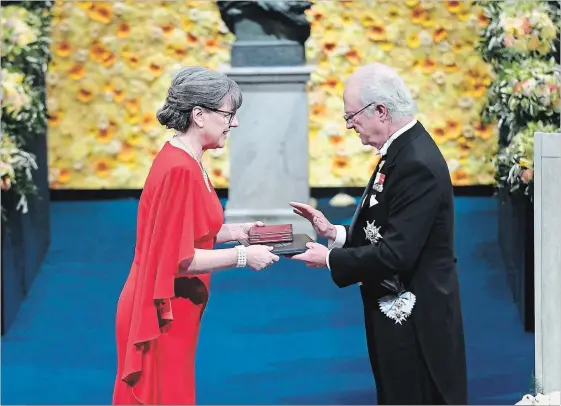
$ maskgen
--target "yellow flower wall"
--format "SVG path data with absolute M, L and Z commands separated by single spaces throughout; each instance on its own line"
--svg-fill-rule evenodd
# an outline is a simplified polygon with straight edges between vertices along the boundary
M 49 162 L 52 188 L 95 189 L 102 188 L 141 188 L 153 158 L 170 134 L 156 121 L 155 112 L 164 100 L 171 75 L 179 66 L 202 65 L 215 69 L 229 60 L 229 50 L 234 38 L 222 22 L 215 4 L 209 1 L 123 1 L 119 2 L 57 2 L 54 7 L 52 56 L 47 79 L 49 112 Z M 476 48 L 480 29 L 487 22 L 478 8 L 462 1 L 379 0 L 375 1 L 316 1 L 308 13 L 313 32 L 307 44 L 308 62 L 317 66 L 309 84 L 310 186 L 317 187 L 365 185 L 371 172 L 372 149 L 362 147 L 354 132 L 346 131 L 343 116 L 342 92 L 345 78 L 359 65 L 377 61 L 392 65 L 400 71 L 417 99 L 419 110 L 418 117 L 431 133 L 448 160 L 453 181 L 455 185 L 492 184 L 494 169 L 489 158 L 496 145 L 495 127 L 483 127 L 479 121 L 479 111 L 485 100 L 487 87 L 492 80 L 490 68 L 482 61 Z M 228 187 L 228 154 L 227 148 L 207 154 L 204 160 L 215 187 Z

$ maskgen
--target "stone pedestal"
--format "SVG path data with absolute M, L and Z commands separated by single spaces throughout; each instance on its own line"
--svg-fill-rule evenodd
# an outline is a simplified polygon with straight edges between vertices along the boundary
M 312 239 L 316 237 L 310 223 L 293 213 L 289 201 L 295 201 L 308 203 L 310 199 L 309 177 L 308 128 L 308 106 L 306 88 L 312 68 L 308 66 L 294 66 L 290 67 L 222 67 L 222 71 L 238 83 L 242 89 L 244 101 L 238 112 L 239 127 L 232 130 L 229 145 L 230 174 L 228 200 L 225 212 L 227 223 L 255 221 L 259 220 L 269 224 L 293 223 L 295 233 L 307 233 Z
M 561 217 L 559 213 L 561 198 L 561 134 L 547 133 L 535 133 L 534 170 L 535 187 L 534 192 L 535 262 L 535 368 L 537 392 L 548 393 L 561 390 L 561 241 L 559 237 L 561 230 Z

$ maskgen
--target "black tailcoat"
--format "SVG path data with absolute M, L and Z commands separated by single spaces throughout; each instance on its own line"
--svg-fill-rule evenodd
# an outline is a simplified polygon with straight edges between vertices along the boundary
M 453 190 L 447 165 L 438 147 L 423 126 L 419 122 L 394 140 L 372 176 L 363 197 L 367 202 L 358 208 L 352 223 L 348 227 L 345 245 L 330 252 L 329 263 L 333 280 L 341 288 L 362 282 L 361 293 L 363 300 L 367 341 L 370 359 L 376 382 L 379 403 L 392 404 L 417 404 L 428 403 L 467 404 L 467 385 L 465 351 L 459 287 L 454 250 L 454 211 Z M 416 295 L 416 302 L 410 317 L 400 325 L 380 312 L 378 299 L 390 292 L 379 284 L 397 274 L 407 290 Z M 381 238 L 376 244 L 367 240 L 364 228 L 368 221 L 380 227 Z M 378 169 L 385 177 L 382 192 L 373 191 L 372 186 Z M 378 203 L 370 207 L 369 198 L 373 194 Z

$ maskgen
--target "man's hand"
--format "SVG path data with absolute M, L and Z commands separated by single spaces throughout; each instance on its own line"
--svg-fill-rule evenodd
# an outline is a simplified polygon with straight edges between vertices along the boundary
M 291 259 L 295 260 L 299 260 L 305 263 L 307 266 L 317 268 L 323 267 L 327 267 L 326 259 L 328 248 L 318 243 L 310 242 L 306 244 L 308 249 L 306 252 L 292 256 Z
M 323 213 L 307 204 L 295 202 L 290 202 L 290 204 L 293 208 L 293 212 L 306 219 L 311 223 L 318 236 L 332 240 L 335 240 L 337 233 L 335 226 L 327 220 Z

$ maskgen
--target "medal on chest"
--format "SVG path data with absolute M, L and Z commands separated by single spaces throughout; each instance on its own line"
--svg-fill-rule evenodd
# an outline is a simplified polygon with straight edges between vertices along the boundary
M 382 192 L 383 190 L 383 186 L 385 179 L 386 175 L 379 172 L 376 175 L 375 180 L 373 186 L 373 190 L 374 190 L 378 192 Z
M 381 227 L 381 226 L 376 227 L 375 224 L 375 220 L 373 220 L 371 224 L 367 219 L 366 223 L 366 227 L 363 228 L 367 240 L 369 240 L 371 244 L 376 244 L 382 237 L 379 231 Z

